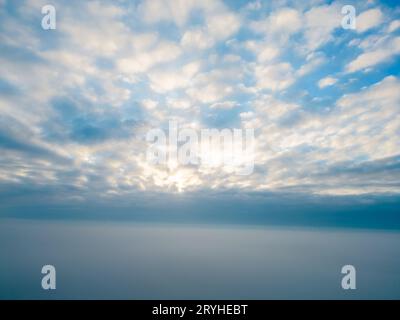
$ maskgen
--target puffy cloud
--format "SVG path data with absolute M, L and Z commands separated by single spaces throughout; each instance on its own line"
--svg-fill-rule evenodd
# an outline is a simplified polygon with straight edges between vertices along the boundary
M 131 53 L 129 56 L 123 57 L 117 60 L 117 66 L 120 72 L 129 74 L 140 73 L 144 72 L 156 65 L 161 63 L 165 63 L 174 60 L 181 55 L 181 51 L 180 47 L 173 43 L 169 42 L 163 42 L 156 45 L 155 47 L 148 50 L 144 50 L 137 53 Z
M 325 55 L 320 52 L 313 52 L 309 54 L 308 54 L 306 58 L 306 62 L 296 71 L 296 76 L 301 77 L 302 77 L 313 71 L 318 67 L 327 61 Z
M 255 32 L 267 34 L 269 33 L 276 34 L 285 34 L 289 35 L 300 31 L 303 23 L 301 14 L 295 9 L 285 7 L 287 8 L 282 8 L 275 11 L 270 14 L 267 19 L 254 22 L 251 25 L 251 27 Z
M 190 85 L 191 81 L 194 77 L 199 71 L 201 66 L 201 62 L 195 61 L 181 67 L 180 71 L 170 70 L 155 70 L 151 71 L 148 75 L 151 82 L 151 87 L 154 91 L 162 93 L 168 91 L 175 90 L 179 88 L 186 88 Z
M 231 36 L 238 31 L 240 25 L 240 21 L 238 17 L 234 14 L 229 12 L 222 12 L 224 13 L 217 14 L 207 17 L 206 21 L 208 33 L 217 40 L 222 40 L 227 38 Z
M 380 9 L 371 9 L 361 13 L 361 14 L 357 16 L 356 21 L 356 31 L 360 33 L 364 32 L 380 25 L 383 21 L 383 14 Z
M 257 66 L 255 70 L 255 74 L 257 78 L 257 86 L 263 89 L 268 89 L 274 91 L 286 89 L 288 87 L 294 82 L 294 76 L 293 69 L 289 63 L 278 63 L 278 64 L 263 66 Z
M 194 29 L 186 31 L 182 37 L 181 42 L 182 46 L 186 48 L 194 49 L 198 49 L 202 50 L 207 49 L 213 46 L 214 44 L 214 39 L 205 31 L 201 29 L 197 28 L 198 29 Z
M 372 45 L 366 45 L 365 52 L 364 52 L 346 66 L 346 72 L 354 72 L 369 68 L 384 62 L 388 62 L 393 57 L 400 53 L 400 37 L 396 37 L 394 38 L 387 38 L 383 39 Z M 360 46 L 365 45 L 363 42 Z
M 192 41 L 193 38 L 203 40 L 208 36 L 216 40 L 221 40 L 228 37 L 238 30 L 240 23 L 239 19 L 234 13 L 230 12 L 221 0 L 214 1 L 188 0 L 144 0 L 139 6 L 138 10 L 139 14 L 146 23 L 156 23 L 164 21 L 171 21 L 181 28 L 187 24 L 191 13 L 194 11 L 203 13 L 206 24 L 204 32 L 198 30 L 185 34 L 184 42 Z
M 280 49 L 275 45 L 266 41 L 264 42 L 249 41 L 245 43 L 245 48 L 250 50 L 256 54 L 257 56 L 257 60 L 262 63 L 271 61 L 278 57 L 280 52 Z
M 187 95 L 196 101 L 198 101 L 205 104 L 214 103 L 235 93 L 235 89 L 238 83 L 240 83 L 244 73 L 240 66 L 225 68 L 220 68 L 199 74 L 193 79 L 190 87 L 186 91 Z
M 231 109 L 233 108 L 238 104 L 234 101 L 223 101 L 225 102 L 220 102 L 212 104 L 210 107 L 212 109 Z
M 388 28 L 388 32 L 390 33 L 396 31 L 399 27 L 400 29 L 400 20 L 395 20 L 391 22 Z
M 205 26 L 201 27 L 196 27 L 184 32 L 181 41 L 182 46 L 189 49 L 200 49 L 202 50 L 207 49 L 213 46 L 218 42 L 226 39 L 234 35 L 239 30 L 241 23 L 238 16 L 224 9 L 223 11 L 211 14 L 206 17 Z
M 233 93 L 235 91 L 231 85 L 220 82 L 212 82 L 214 83 L 205 84 L 200 90 L 196 88 L 191 88 L 187 90 L 187 94 L 194 99 L 203 103 L 212 103 L 220 100 Z
M 332 33 L 336 28 L 340 27 L 342 17 L 340 13 L 340 6 L 335 2 L 331 3 L 333 4 L 313 7 L 304 14 L 305 31 L 304 32 L 305 41 L 306 41 L 304 48 L 307 52 L 316 50 L 316 49 L 333 39 Z
M 318 81 L 318 85 L 320 88 L 324 88 L 325 87 L 334 85 L 338 80 L 338 79 L 331 77 L 328 76 L 328 77 L 323 78 Z
M 269 186 L 280 185 L 284 177 L 289 176 L 293 184 L 316 184 L 319 194 L 328 192 L 339 194 L 343 191 L 336 185 L 342 183 L 348 186 L 345 173 L 341 178 L 332 173 L 342 167 L 344 172 L 353 159 L 366 159 L 356 161 L 357 165 L 361 171 L 368 162 L 392 157 L 396 155 L 399 144 L 396 133 L 400 128 L 398 112 L 399 98 L 394 92 L 399 89 L 400 81 L 394 77 L 387 77 L 380 82 L 361 92 L 342 97 L 337 103 L 337 107 L 331 114 L 318 116 L 303 112 L 300 121 L 295 122 L 289 127 L 279 127 L 279 123 L 284 124 L 283 120 L 288 116 L 292 117 L 299 110 L 298 106 L 271 100 L 259 105 L 257 113 L 259 117 L 263 117 L 263 132 L 260 138 L 271 150 L 268 154 L 267 149 L 257 158 L 266 160 L 265 166 L 269 171 L 274 170 L 274 174 L 269 175 Z M 370 183 L 371 176 L 359 175 L 357 180 L 352 187 L 352 193 L 374 192 L 379 190 L 387 177 L 376 171 L 374 174 L 375 186 Z M 296 165 L 296 172 L 286 170 L 289 160 Z M 363 184 L 367 184 L 370 188 L 364 188 Z
M 293 8 L 278 3 L 268 7 L 256 1 L 239 9 L 219 1 L 178 0 L 174 1 L 158 0 L 142 1 L 137 5 L 121 2 L 71 2 L 59 0 L 56 5 L 60 10 L 59 28 L 50 34 L 33 26 L 40 18 L 40 2 L 32 1 L 16 4 L 17 10 L 0 9 L 0 16 L 2 20 L 0 62 L 2 69 L 0 80 L 0 146 L 3 158 L 0 162 L 0 184 L 11 183 L 22 186 L 48 186 L 74 198 L 126 196 L 136 192 L 180 191 L 238 189 L 254 191 L 301 190 L 306 193 L 349 194 L 372 192 L 398 192 L 399 115 L 399 80 L 388 71 L 380 82 L 372 85 L 378 75 L 347 79 L 348 75 L 331 69 L 343 67 L 347 73 L 368 69 L 385 62 L 396 64 L 395 56 L 399 53 L 399 39 L 395 35 L 398 19 L 379 29 L 379 9 L 371 9 L 361 14 L 358 33 L 348 33 L 340 39 L 333 38 L 342 18 L 339 4 L 297 5 Z M 254 173 L 248 176 L 233 175 L 227 168 L 202 168 L 179 165 L 175 168 L 152 165 L 146 161 L 146 132 L 152 128 L 164 128 L 168 120 L 177 120 L 182 127 L 203 128 L 213 125 L 255 129 L 257 143 Z M 337 93 L 327 99 L 325 90 L 314 90 L 315 82 L 321 88 L 337 83 Z M 357 35 L 351 46 L 335 48 L 351 36 Z M 354 55 L 355 49 L 362 52 L 345 66 L 348 57 Z M 253 16 L 264 17 L 254 22 Z M 331 41 L 333 48 L 324 45 Z M 325 77 L 328 72 L 336 77 Z
M 247 3 L 245 9 L 250 10 L 258 10 L 262 8 L 262 4 L 260 0 L 257 0 L 253 2 L 249 2 L 248 5 Z
M 139 16 L 147 23 L 157 23 L 165 21 L 169 21 L 174 22 L 177 26 L 182 27 L 188 22 L 191 13 L 195 10 L 199 10 L 206 14 L 225 10 L 225 7 L 221 1 L 201 0 L 145 0 L 140 3 L 138 9 Z

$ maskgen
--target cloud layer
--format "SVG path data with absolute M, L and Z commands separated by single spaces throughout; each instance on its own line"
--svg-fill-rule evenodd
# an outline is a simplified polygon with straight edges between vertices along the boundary
M 358 2 L 356 6 L 358 18 L 356 31 L 341 29 L 341 1 L 325 4 L 321 2 L 270 2 L 256 1 L 245 3 L 196 0 L 92 1 L 54 1 L 58 19 L 56 30 L 41 30 L 41 8 L 47 1 L 0 1 L 0 66 L 0 184 L 3 189 L 35 191 L 45 187 L 59 191 L 57 196 L 77 201 L 95 196 L 106 198 L 156 192 L 243 190 L 247 192 L 287 192 L 293 189 L 308 194 L 347 195 L 400 193 L 400 138 L 400 85 L 398 56 L 400 52 L 399 17 L 400 8 L 383 3 Z M 152 128 L 166 128 L 170 120 L 178 121 L 181 127 L 202 128 L 255 128 L 257 150 L 254 174 L 247 176 L 235 175 L 225 168 L 206 168 L 179 166 L 173 169 L 147 163 L 145 133 Z

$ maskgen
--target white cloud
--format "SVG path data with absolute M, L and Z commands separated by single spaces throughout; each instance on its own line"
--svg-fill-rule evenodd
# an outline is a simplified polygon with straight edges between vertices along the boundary
M 212 103 L 217 101 L 233 93 L 235 89 L 230 85 L 223 82 L 213 82 L 201 87 L 195 87 L 191 88 L 186 91 L 188 95 L 194 99 L 199 101 L 203 103 Z
M 181 45 L 186 48 L 205 50 L 215 45 L 219 41 L 224 40 L 235 34 L 239 30 L 241 23 L 239 18 L 235 14 L 225 11 L 219 13 L 211 14 L 207 16 L 205 26 L 192 28 L 184 32 L 184 33 L 181 39 Z
M 296 9 L 290 8 L 284 8 L 272 14 L 269 18 L 269 28 L 271 28 L 271 31 L 276 33 L 285 32 L 291 34 L 297 32 L 301 29 L 303 23 L 302 18 L 300 14 Z
M 277 57 L 280 52 L 278 48 L 270 46 L 266 46 L 262 48 L 258 54 L 258 61 L 262 63 L 263 62 L 270 61 Z
M 188 19 L 190 14 L 193 10 L 206 9 L 211 9 L 213 5 L 212 2 L 206 3 L 201 1 L 195 0 L 145 0 L 139 5 L 138 9 L 139 15 L 145 22 L 150 24 L 165 21 L 173 21 L 177 25 L 181 27 L 185 25 Z
M 257 0 L 253 2 L 248 2 L 250 3 L 246 4 L 245 9 L 248 10 L 260 10 L 262 8 L 262 4 L 260 0 Z
M 149 99 L 145 99 L 141 101 L 143 102 L 142 103 L 145 108 L 149 110 L 153 110 L 154 109 L 158 106 L 158 102 L 154 100 Z
M 298 77 L 302 77 L 307 74 L 311 72 L 321 65 L 327 61 L 325 55 L 319 52 L 312 52 L 307 56 L 306 61 L 306 63 L 301 66 L 296 72 L 296 76 Z
M 278 63 L 278 64 L 263 66 L 256 66 L 255 70 L 255 74 L 257 79 L 257 86 L 264 89 L 269 89 L 273 91 L 282 90 L 290 86 L 294 82 L 294 78 L 293 69 L 289 63 Z
M 167 99 L 167 103 L 168 107 L 170 107 L 174 109 L 182 109 L 180 110 L 192 108 L 193 106 L 190 100 L 188 99 L 187 99 L 168 98 Z
M 388 32 L 390 33 L 396 31 L 399 27 L 400 29 L 400 20 L 395 20 L 391 22 L 388 28 Z
M 241 61 L 242 60 L 240 56 L 239 55 L 231 54 L 227 54 L 223 56 L 223 62 L 230 63 L 236 63 Z
M 400 142 L 396 133 L 400 128 L 400 118 L 398 112 L 398 107 L 400 104 L 400 96 L 398 93 L 400 89 L 400 83 L 399 79 L 393 76 L 388 76 L 381 81 L 369 87 L 363 91 L 342 97 L 337 104 L 339 108 L 340 117 L 339 118 L 342 126 L 346 125 L 350 129 L 342 132 L 348 136 L 345 141 L 341 141 L 346 145 L 352 139 L 353 149 L 354 155 L 358 153 L 366 154 L 371 159 L 376 159 L 393 156 L 397 154 L 400 146 Z M 349 121 L 354 124 L 351 127 Z
M 275 59 L 275 58 L 279 57 L 280 52 L 281 52 L 278 46 L 274 43 L 267 41 L 259 41 L 249 40 L 251 41 L 246 41 L 244 44 L 244 48 L 253 52 L 257 57 L 257 61 L 261 63 L 269 62 Z
M 217 67 L 211 71 L 201 73 L 195 76 L 191 82 L 191 86 L 186 90 L 186 94 L 191 98 L 202 103 L 208 104 L 217 102 L 237 92 L 237 85 L 242 81 L 244 73 L 240 65 L 235 65 L 228 68 L 221 68 Z
M 320 47 L 332 39 L 332 34 L 341 21 L 340 7 L 333 5 L 314 6 L 303 14 L 299 7 L 274 9 L 281 4 L 274 4 L 271 15 L 253 24 L 247 19 L 259 13 L 234 13 L 220 1 L 180 0 L 149 0 L 138 6 L 139 25 L 126 23 L 126 11 L 117 6 L 105 5 L 101 2 L 82 2 L 78 8 L 65 6 L 62 18 L 69 23 L 58 30 L 64 39 L 53 47 L 44 45 L 49 38 L 38 36 L 32 28 L 3 20 L 4 31 L 0 33 L 2 44 L 30 53 L 34 59 L 21 62 L 21 56 L 9 57 L 5 51 L 0 54 L 3 81 L 24 94 L 2 94 L 0 98 L 1 116 L 18 119 L 29 142 L 73 159 L 74 163 L 66 168 L 48 159 L 25 160 L 6 151 L 7 162 L 31 168 L 30 172 L 18 170 L 18 177 L 9 170 L 0 170 L 0 178 L 18 182 L 24 176 L 45 183 L 55 183 L 60 172 L 80 171 L 71 184 L 81 187 L 91 187 L 90 176 L 98 174 L 105 184 L 96 184 L 96 191 L 121 193 L 138 188 L 145 190 L 165 190 L 227 187 L 257 189 L 274 189 L 287 186 L 309 186 L 314 193 L 344 192 L 357 193 L 362 189 L 344 176 L 332 174 L 331 168 L 398 155 L 400 148 L 398 134 L 400 129 L 399 98 L 400 84 L 398 78 L 389 76 L 375 85 L 342 97 L 329 107 L 329 112 L 319 110 L 311 112 L 293 97 L 290 87 L 298 78 L 306 75 L 336 55 Z M 242 128 L 256 128 L 258 144 L 257 171 L 246 178 L 228 177 L 217 170 L 204 171 L 179 167 L 173 172 L 150 166 L 144 159 L 145 146 L 142 140 L 116 140 L 84 145 L 71 140 L 66 141 L 46 142 L 45 126 L 56 125 L 53 97 L 68 97 L 82 115 L 92 112 L 109 112 L 124 119 L 144 116 L 139 126 L 144 131 L 151 126 L 159 126 L 169 119 L 177 119 L 180 123 L 200 127 L 207 124 L 203 112 L 223 113 L 230 109 L 233 117 L 238 115 Z M 399 26 L 399 20 L 395 20 L 385 29 L 353 41 L 351 50 L 358 49 L 363 52 L 346 66 L 346 71 L 353 72 L 370 68 L 391 59 L 400 52 L 400 40 L 393 33 Z M 360 176 L 356 182 L 373 190 L 379 189 L 374 183 L 385 185 L 390 177 L 372 174 L 367 178 Z M 384 18 L 375 13 L 370 20 L 361 19 L 361 30 L 371 30 Z M 249 37 L 232 39 L 246 21 L 256 33 Z M 165 21 L 177 24 L 173 34 L 166 35 L 156 23 Z M 322 78 L 318 73 L 318 87 L 323 88 L 341 81 L 332 77 Z M 218 42 L 229 40 L 227 51 L 212 47 Z M 283 100 L 279 101 L 280 91 L 288 91 Z M 302 55 L 296 50 L 305 40 Z M 195 13 L 198 18 L 192 25 L 190 17 Z M 79 19 L 72 14 L 76 11 L 86 19 Z M 255 1 L 252 9 L 257 9 L 262 3 Z M 255 53 L 241 55 L 245 48 Z
M 238 105 L 237 104 L 235 101 L 223 101 L 225 102 L 220 102 L 212 104 L 210 107 L 212 109 L 231 109 Z
M 138 6 L 138 16 L 142 18 L 145 22 L 151 24 L 166 21 L 174 22 L 177 26 L 181 28 L 185 27 L 192 12 L 196 11 L 196 13 L 204 16 L 206 30 L 205 31 L 208 35 L 216 40 L 221 40 L 228 37 L 238 30 L 240 23 L 239 18 L 226 7 L 222 1 L 218 0 L 211 1 L 197 0 L 146 0 Z M 194 36 L 199 37 L 198 33 Z
M 151 82 L 151 88 L 157 92 L 162 93 L 180 88 L 185 88 L 189 86 L 190 82 L 195 75 L 199 72 L 201 66 L 200 62 L 195 61 L 190 63 L 183 66 L 177 70 L 175 68 L 172 70 L 152 70 L 148 75 Z
M 64 22 L 60 31 L 68 35 L 68 40 L 72 46 L 80 50 L 84 50 L 91 53 L 95 52 L 102 55 L 109 56 L 114 54 L 122 48 L 124 48 L 129 38 L 130 30 L 119 20 L 123 15 L 123 10 L 117 6 L 107 4 L 96 1 L 92 2 L 83 3 L 82 12 L 86 12 L 85 19 L 77 19 L 76 14 L 69 8 L 65 10 L 63 18 Z
M 186 31 L 182 37 L 181 41 L 181 45 L 186 48 L 198 49 L 203 50 L 207 49 L 213 46 L 214 44 L 214 39 L 210 36 L 207 33 L 207 32 L 200 28 L 196 28 L 198 29 L 194 29 Z
M 338 80 L 338 79 L 331 77 L 328 76 L 328 77 L 323 78 L 318 81 L 318 84 L 319 88 L 325 88 L 325 87 L 334 85 Z
M 231 36 L 239 30 L 240 26 L 240 19 L 234 14 L 230 12 L 224 12 L 214 15 L 210 15 L 206 20 L 207 29 L 210 36 L 217 40 L 223 40 Z
M 267 168 L 269 172 L 266 183 L 261 174 L 253 183 L 259 179 L 258 184 L 260 188 L 275 188 L 287 186 L 310 185 L 316 193 L 337 192 L 341 189 L 347 189 L 350 194 L 366 193 L 365 186 L 368 186 L 368 192 L 373 192 L 381 188 L 390 179 L 393 183 L 397 177 L 388 177 L 380 172 L 353 175 L 351 181 L 346 174 L 337 175 L 336 168 L 344 168 L 348 165 L 357 163 L 361 167 L 365 161 L 374 161 L 392 157 L 398 154 L 400 143 L 397 135 L 400 128 L 400 116 L 397 109 L 400 104 L 400 81 L 396 77 L 390 76 L 360 92 L 344 96 L 338 100 L 334 109 L 327 115 L 306 112 L 298 105 L 283 102 L 268 96 L 262 96 L 254 102 L 255 112 L 242 115 L 242 121 L 258 129 L 259 133 L 258 137 L 259 153 L 256 158 L 259 166 Z M 285 125 L 285 121 L 290 121 L 290 126 Z M 395 190 L 388 186 L 386 190 Z M 354 159 L 365 159 L 358 161 Z
M 355 59 L 349 63 L 346 67 L 346 72 L 354 72 L 369 68 L 381 63 L 386 62 L 396 55 L 400 54 L 400 37 L 386 39 L 382 46 L 380 41 L 371 48 L 367 49 L 368 51 L 361 54 Z
M 356 17 L 356 30 L 359 34 L 360 33 L 364 32 L 372 28 L 379 26 L 383 21 L 383 15 L 380 9 L 371 9 L 366 11 L 365 11 Z
M 248 111 L 250 112 L 244 112 L 240 113 L 240 118 L 243 119 L 252 119 L 250 118 L 254 117 L 254 112 Z
M 297 32 L 301 31 L 303 21 L 300 13 L 296 9 L 290 8 L 282 8 L 273 12 L 269 15 L 267 19 L 257 21 L 250 24 L 251 29 L 257 33 L 272 34 L 283 34 L 290 35 Z
M 309 11 L 306 12 L 304 16 L 305 22 L 305 27 L 304 35 L 306 42 L 304 48 L 306 52 L 315 50 L 333 39 L 332 35 L 333 29 L 340 27 L 342 17 L 340 13 L 340 6 L 335 2 L 330 5 L 324 5 L 316 7 L 312 7 Z
M 155 48 L 138 52 L 130 52 L 130 54 L 126 56 L 119 58 L 116 63 L 118 68 L 121 73 L 126 73 L 131 74 L 144 72 L 148 70 L 152 67 L 158 64 L 168 62 L 174 60 L 180 56 L 182 52 L 179 46 L 171 42 L 164 41 L 158 44 Z

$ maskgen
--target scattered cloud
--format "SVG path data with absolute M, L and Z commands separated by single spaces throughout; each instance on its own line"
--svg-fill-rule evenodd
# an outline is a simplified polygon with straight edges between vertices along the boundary
M 400 37 L 395 37 L 391 38 L 387 38 L 381 39 L 371 45 L 366 45 L 364 52 L 355 59 L 346 65 L 346 72 L 354 72 L 373 67 L 379 64 L 386 62 L 390 62 L 391 59 L 400 53 Z M 366 43 L 364 42 L 360 44 L 360 48 Z
M 387 4 L 379 2 L 361 5 L 356 31 L 341 29 L 341 4 L 321 1 L 293 5 L 286 1 L 269 4 L 258 0 L 239 5 L 222 1 L 186 0 L 147 0 L 135 2 L 93 1 L 89 2 L 56 0 L 54 4 L 59 12 L 57 30 L 40 30 L 42 1 L 19 1 L 0 6 L 0 63 L 2 70 L 0 77 L 0 186 L 27 187 L 48 186 L 73 199 L 96 197 L 107 199 L 117 196 L 122 198 L 141 193 L 236 190 L 285 192 L 292 190 L 309 194 L 330 194 L 399 193 L 398 153 L 400 128 L 398 62 L 396 58 L 400 52 L 399 23 L 396 11 Z M 164 128 L 171 119 L 183 126 L 197 129 L 219 127 L 255 129 L 257 146 L 254 173 L 248 176 L 239 176 L 220 169 L 179 166 L 173 169 L 146 162 L 146 132 L 153 128 Z M 336 90 L 323 90 L 334 85 Z
M 357 16 L 356 25 L 356 32 L 361 33 L 376 27 L 380 25 L 383 21 L 383 14 L 379 8 L 375 8 L 377 9 L 371 9 L 363 12 L 359 15 Z
M 333 84 L 337 83 L 338 79 L 331 77 L 328 76 L 328 77 L 323 78 L 318 81 L 318 86 L 321 88 L 326 88 L 324 87 L 335 85 Z

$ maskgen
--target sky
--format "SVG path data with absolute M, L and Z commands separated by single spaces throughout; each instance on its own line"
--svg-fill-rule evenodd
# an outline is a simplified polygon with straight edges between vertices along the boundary
M 49 1 L 0 1 L 0 215 L 37 217 L 66 216 L 77 218 L 91 214 L 95 217 L 106 215 L 171 220 L 178 214 L 191 211 L 198 221 L 207 221 L 210 210 L 241 223 L 261 221 L 266 210 L 288 222 L 301 220 L 301 213 L 326 212 L 325 220 L 374 226 L 400 227 L 400 220 L 395 213 L 400 204 L 400 59 L 400 6 L 394 1 L 261 1 L 181 0 L 105 1 L 51 1 L 56 10 L 56 30 L 43 30 L 41 10 Z M 176 121 L 180 126 L 198 130 L 206 128 L 254 129 L 256 143 L 253 173 L 245 176 L 235 174 L 228 168 L 179 165 L 172 168 L 146 161 L 146 133 L 153 128 L 167 129 L 170 121 Z M 356 10 L 356 29 L 343 29 L 341 8 L 352 4 Z M 308 223 L 319 220 L 313 216 Z

